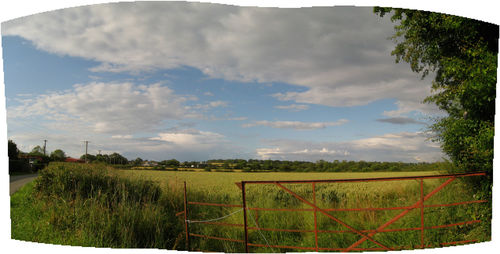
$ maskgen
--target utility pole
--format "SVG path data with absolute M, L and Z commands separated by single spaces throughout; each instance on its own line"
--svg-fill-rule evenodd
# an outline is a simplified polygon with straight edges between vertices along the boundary
M 47 140 L 44 140 L 44 144 L 43 149 L 44 156 L 46 156 L 46 146 Z
M 85 163 L 87 163 L 87 157 L 88 145 L 89 141 L 83 141 L 85 144 Z

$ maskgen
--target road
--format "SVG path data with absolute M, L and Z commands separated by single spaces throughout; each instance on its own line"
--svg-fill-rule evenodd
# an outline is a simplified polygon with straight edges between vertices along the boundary
M 38 175 L 39 174 L 29 174 L 27 175 L 22 175 L 10 176 L 10 195 L 11 195 L 18 190 L 23 186 L 28 183 L 35 179 Z

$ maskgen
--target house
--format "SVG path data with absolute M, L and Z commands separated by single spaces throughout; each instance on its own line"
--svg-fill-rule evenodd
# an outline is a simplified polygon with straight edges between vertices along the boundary
M 158 163 L 155 161 L 147 161 L 147 160 L 143 162 L 142 166 L 148 167 L 153 166 L 158 166 Z

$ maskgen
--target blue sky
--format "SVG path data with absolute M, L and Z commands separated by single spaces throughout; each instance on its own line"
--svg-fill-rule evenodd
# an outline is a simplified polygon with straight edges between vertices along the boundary
M 393 32 L 394 24 L 373 14 L 370 8 L 338 7 L 290 9 L 235 7 L 209 4 L 163 3 L 134 3 L 97 5 L 59 10 L 5 22 L 1 25 L 7 111 L 7 135 L 25 152 L 47 139 L 48 150 L 63 149 L 69 156 L 78 157 L 84 152 L 82 140 L 90 140 L 89 152 L 93 154 L 119 152 L 130 158 L 196 160 L 223 158 L 309 160 L 426 161 L 438 161 L 443 157 L 438 144 L 428 141 L 432 135 L 426 128 L 431 118 L 443 114 L 433 106 L 420 103 L 430 92 L 431 78 L 422 79 L 405 64 L 395 64 L 390 52 L 395 44 L 387 39 Z

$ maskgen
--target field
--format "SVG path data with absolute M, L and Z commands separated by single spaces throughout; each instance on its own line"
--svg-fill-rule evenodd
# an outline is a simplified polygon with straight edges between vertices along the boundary
M 330 179 L 369 178 L 380 177 L 416 176 L 438 174 L 439 172 L 428 171 L 416 172 L 387 172 L 365 173 L 346 173 L 348 172 L 336 173 L 296 172 L 285 173 L 283 172 L 264 172 L 254 173 L 232 172 L 207 172 L 201 171 L 197 172 L 189 171 L 166 171 L 144 170 L 115 170 L 116 174 L 123 177 L 146 180 L 150 180 L 159 184 L 163 188 L 174 185 L 181 186 L 185 180 L 188 186 L 194 187 L 198 190 L 223 194 L 233 193 L 240 193 L 238 188 L 235 184 L 236 182 L 256 180 L 307 180 Z
M 124 170 L 105 168 L 101 166 L 58 164 L 49 167 L 34 186 L 46 196 L 33 194 L 39 219 L 45 217 L 54 225 L 44 231 L 54 232 L 42 239 L 43 234 L 31 235 L 23 227 L 38 227 L 44 223 L 36 221 L 27 222 L 25 217 L 18 224 L 13 217 L 13 238 L 17 239 L 75 245 L 122 247 L 146 247 L 176 249 L 184 249 L 184 217 L 175 215 L 183 210 L 183 181 L 187 182 L 187 196 L 189 201 L 232 204 L 241 205 L 241 191 L 234 183 L 244 180 L 306 180 L 412 176 L 436 174 L 441 172 L 342 173 L 267 173 Z M 247 207 L 254 208 L 307 209 L 299 212 L 259 210 L 247 210 L 249 242 L 259 246 L 249 248 L 252 252 L 314 251 L 316 240 L 314 229 L 314 213 L 310 207 L 274 185 L 248 185 L 246 189 Z M 361 183 L 327 183 L 315 184 L 316 204 L 323 209 L 340 208 L 393 207 L 408 206 L 420 200 L 420 183 L 415 180 Z M 426 207 L 424 216 L 425 226 L 425 246 L 438 247 L 443 243 L 460 242 L 466 240 L 486 241 L 490 239 L 488 203 L 443 207 Z M 200 235 L 243 240 L 243 213 L 240 207 L 215 207 L 189 204 L 189 215 L 190 249 L 229 252 L 245 252 L 243 243 L 201 238 Z M 387 246 L 403 246 L 410 249 L 420 247 L 421 230 L 399 230 L 420 228 L 421 224 L 420 209 L 414 209 L 387 228 L 390 232 L 374 234 L 373 238 Z M 319 212 L 317 218 L 318 235 L 317 240 L 318 246 L 331 249 L 345 248 L 362 238 Z M 329 213 L 358 230 L 373 230 L 398 214 L 402 210 L 333 211 Z M 476 199 L 460 180 L 456 180 L 427 201 L 425 205 L 446 204 Z M 310 184 L 286 184 L 283 185 L 311 202 L 313 198 Z M 424 181 L 424 194 L 428 193 L 445 181 L 441 179 L 430 179 Z M 381 248 L 370 241 L 366 241 L 357 248 Z M 10 213 L 22 212 L 22 205 L 15 203 Z M 56 217 L 67 209 L 71 221 Z M 268 246 L 299 246 L 303 249 L 298 249 Z M 68 240 L 60 239 L 60 235 L 75 235 Z M 53 201 L 53 196 L 58 196 L 66 202 Z M 75 222 L 83 224 L 72 229 L 70 225 Z M 472 223 L 453 225 L 465 221 L 476 221 Z M 216 223 L 232 224 L 234 226 L 223 226 Z M 196 222 L 210 220 L 210 224 Z M 448 225 L 433 228 L 438 225 Z

